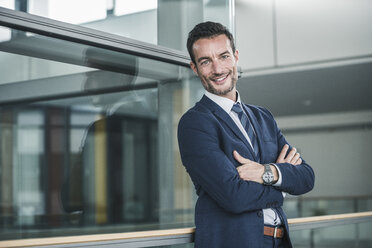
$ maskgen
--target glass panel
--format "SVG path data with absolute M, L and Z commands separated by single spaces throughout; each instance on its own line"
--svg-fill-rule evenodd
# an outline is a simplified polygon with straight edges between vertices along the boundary
M 155 246 L 152 248 L 192 248 L 194 247 L 194 243 L 190 243 L 188 244 L 180 244 L 176 245 L 162 246 Z
M 284 208 L 286 212 L 288 218 L 293 218 L 313 216 L 339 214 L 355 212 L 363 212 L 372 210 L 372 196 L 361 196 L 349 197 L 345 196 L 333 197 L 297 197 L 289 196 L 284 203 Z
M 290 235 L 291 237 L 293 246 L 297 248 L 327 248 L 355 248 L 360 247 L 367 248 L 372 247 L 372 238 L 370 234 L 370 230 L 372 230 L 372 222 L 367 222 L 365 223 L 354 224 L 346 225 L 338 225 L 331 227 L 311 229 L 310 230 L 292 231 Z
M 195 194 L 190 180 L 180 160 L 176 135 L 177 125 L 180 117 L 203 93 L 202 85 L 189 68 L 65 41 L 58 40 L 37 35 L 26 36 L 22 35 L 0 43 L 0 60 L 7 62 L 0 69 L 1 78 L 0 95 L 0 240 L 40 237 L 119 232 L 193 226 L 193 213 Z
M 160 81 L 175 81 L 179 76 L 179 71 L 177 66 L 130 55 L 60 40 L 39 35 L 26 36 L 24 32 L 2 28 L 18 35 L 10 40 L 0 43 L 0 62 L 2 60 L 0 84 L 3 90 L 0 91 L 0 102 L 48 97 L 66 94 L 79 94 L 83 95 L 96 93 L 101 90 L 114 92 L 120 89 L 153 87 Z M 97 97 L 92 101 L 100 101 L 100 105 L 105 104 L 114 104 L 115 98 Z M 21 91 L 11 83 L 16 83 L 22 86 Z M 171 71 L 176 73 L 168 73 Z
M 210 20 L 221 23 L 228 27 L 231 33 L 234 34 L 234 24 L 235 26 L 234 20 L 235 18 L 234 13 L 235 13 L 234 9 L 235 1 L 225 0 L 206 0 L 208 1 L 204 1 L 204 19 L 205 21 Z
M 176 37 L 182 37 L 182 40 L 186 40 L 188 31 L 197 23 L 208 20 L 221 22 L 233 31 L 234 19 L 233 12 L 234 0 L 206 0 L 200 1 L 178 0 L 169 1 L 159 0 L 138 0 L 134 1 L 126 0 L 67 0 L 63 1 L 53 0 L 45 0 L 9 1 L 0 1 L 0 6 L 3 7 L 22 11 L 56 20 L 79 25 L 130 38 L 153 44 L 163 45 L 173 48 L 186 51 L 186 46 L 174 47 L 172 43 L 168 44 L 162 42 L 163 33 L 170 31 L 166 21 L 174 26 L 174 32 L 170 32 Z M 170 10 L 175 15 L 168 15 Z M 187 20 L 180 23 L 181 18 Z M 166 22 L 162 22 L 163 18 Z M 174 38 L 179 42 L 178 38 Z

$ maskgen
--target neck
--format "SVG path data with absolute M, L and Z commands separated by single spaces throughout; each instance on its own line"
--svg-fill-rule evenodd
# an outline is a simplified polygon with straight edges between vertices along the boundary
M 235 102 L 236 102 L 238 97 L 237 96 L 237 92 L 235 88 L 233 89 L 225 95 L 222 96 L 225 97 Z

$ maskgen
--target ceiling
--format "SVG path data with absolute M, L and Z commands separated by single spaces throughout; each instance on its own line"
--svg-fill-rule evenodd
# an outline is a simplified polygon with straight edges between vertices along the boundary
M 238 89 L 244 102 L 257 105 L 264 106 L 270 110 L 276 116 L 284 116 L 314 114 L 336 112 L 354 111 L 363 110 L 372 110 L 372 62 L 367 63 L 347 65 L 325 68 L 279 73 L 272 73 L 267 75 L 251 76 L 244 76 L 244 72 L 238 83 Z

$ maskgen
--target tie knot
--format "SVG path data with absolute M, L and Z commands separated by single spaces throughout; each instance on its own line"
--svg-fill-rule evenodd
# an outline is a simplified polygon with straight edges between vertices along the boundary
M 240 103 L 235 103 L 232 108 L 232 112 L 233 111 L 238 114 L 242 112 L 243 111 L 241 107 Z

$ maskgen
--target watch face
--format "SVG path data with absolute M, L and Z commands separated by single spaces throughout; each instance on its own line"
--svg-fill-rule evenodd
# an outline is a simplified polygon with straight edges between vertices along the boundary
M 262 177 L 262 178 L 265 183 L 271 183 L 274 179 L 274 178 L 273 174 L 269 172 L 265 172 Z

